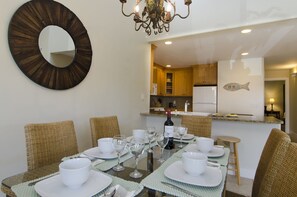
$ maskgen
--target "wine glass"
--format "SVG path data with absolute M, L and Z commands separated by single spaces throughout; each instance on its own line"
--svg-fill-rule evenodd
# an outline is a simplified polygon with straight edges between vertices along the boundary
M 161 150 L 160 156 L 161 157 L 157 160 L 161 163 L 165 161 L 164 157 L 163 159 L 163 154 L 165 146 L 168 144 L 169 139 L 168 137 L 164 137 L 163 133 L 157 133 L 156 138 L 157 143 Z
M 144 139 L 139 138 L 135 139 L 133 137 L 128 146 L 129 147 L 129 151 L 135 156 L 135 161 L 136 163 L 134 171 L 129 174 L 130 177 L 135 178 L 139 178 L 143 176 L 143 174 L 139 172 L 137 168 L 138 168 L 138 159 L 140 154 L 142 154 L 145 146 L 145 142 Z
M 187 134 L 187 132 L 188 128 L 181 126 L 182 127 L 178 127 L 177 130 L 178 134 L 180 138 L 180 146 L 179 144 L 178 148 L 183 148 L 182 141 L 183 136 L 186 134 Z
M 120 163 L 120 156 L 125 147 L 127 143 L 126 137 L 123 135 L 117 135 L 113 137 L 113 146 L 115 150 L 117 153 L 118 160 L 118 164 L 115 166 L 113 168 L 114 171 L 123 171 L 125 169 Z
M 152 152 L 153 151 L 151 145 L 151 143 L 154 138 L 156 134 L 156 130 L 155 127 L 148 127 L 147 130 L 147 137 L 149 141 L 149 147 L 148 152 Z

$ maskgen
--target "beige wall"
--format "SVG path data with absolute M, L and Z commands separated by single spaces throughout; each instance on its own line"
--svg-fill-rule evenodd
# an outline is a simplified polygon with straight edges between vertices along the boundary
M 150 46 L 145 39 L 145 35 L 141 32 L 135 32 L 133 22 L 122 16 L 120 9 L 120 2 L 105 0 L 91 0 L 87 2 L 79 1 L 59 0 L 79 17 L 88 31 L 92 43 L 93 55 L 92 66 L 86 78 L 76 87 L 63 91 L 55 91 L 43 88 L 30 80 L 20 71 L 10 54 L 7 38 L 7 29 L 11 16 L 19 6 L 26 2 L 25 0 L 12 0 L 7 2 L 0 9 L 0 54 L 1 58 L 0 71 L 0 165 L 0 181 L 6 177 L 27 170 L 24 131 L 23 127 L 26 123 L 47 122 L 65 120 L 69 119 L 74 121 L 78 140 L 79 150 L 83 150 L 91 146 L 91 138 L 89 124 L 89 117 L 94 116 L 118 115 L 119 122 L 121 131 L 130 135 L 132 129 L 144 127 L 143 121 L 139 114 L 147 110 L 149 105 L 149 80 Z M 116 21 L 108 21 L 109 18 Z
M 245 59 L 225 61 L 219 61 L 218 64 L 218 112 L 223 114 L 230 113 L 249 114 L 253 114 L 258 119 L 262 119 L 264 114 L 264 64 L 262 58 L 248 58 L 250 59 Z M 242 85 L 249 83 L 248 87 L 249 90 L 244 89 L 240 89 L 236 91 L 229 91 L 224 88 L 224 86 L 231 83 L 236 83 Z

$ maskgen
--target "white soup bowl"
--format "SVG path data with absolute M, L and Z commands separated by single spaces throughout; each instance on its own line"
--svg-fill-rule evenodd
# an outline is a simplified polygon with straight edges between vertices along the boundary
M 70 159 L 66 160 L 59 164 L 59 170 L 60 174 L 63 184 L 72 189 L 74 189 L 78 188 L 88 180 L 90 172 L 91 166 L 91 162 L 89 159 L 85 158 L 73 158 L 75 159 Z
M 104 154 L 109 154 L 113 152 L 114 152 L 113 139 L 114 138 L 100 138 L 99 140 L 98 138 L 98 143 L 99 151 L 103 153 Z
M 182 154 L 182 158 L 183 168 L 186 173 L 192 176 L 198 176 L 203 173 L 205 172 L 207 165 L 207 157 L 205 154 L 197 152 L 185 152 Z
M 135 140 L 136 140 L 140 139 L 145 141 L 146 135 L 146 130 L 140 129 L 134 129 L 133 132 L 133 136 Z
M 198 150 L 204 153 L 207 153 L 213 149 L 214 144 L 214 140 L 211 138 L 202 137 L 198 137 L 197 140 L 197 144 Z

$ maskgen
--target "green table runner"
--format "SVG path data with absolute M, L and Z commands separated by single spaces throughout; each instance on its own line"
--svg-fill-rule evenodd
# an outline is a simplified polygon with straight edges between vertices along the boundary
M 38 180 L 38 179 L 36 179 L 31 181 L 30 181 L 19 184 L 12 187 L 12 191 L 19 197 L 39 197 L 39 195 L 35 192 L 34 187 L 35 186 L 28 186 L 29 183 Z M 111 177 L 112 178 L 112 182 L 110 186 L 108 188 L 116 185 L 120 185 L 129 191 L 135 191 L 135 195 L 139 194 L 142 191 L 143 187 L 143 186 L 138 183 L 129 181 L 116 177 L 112 176 L 113 175 L 106 174 L 106 175 Z M 106 187 L 106 189 L 95 195 L 95 197 L 99 197 L 101 195 L 108 189 Z M 52 176 L 53 174 L 52 175 L 48 175 L 48 177 Z M 38 178 L 40 179 L 44 179 L 42 178 Z M 57 174 L 59 173 L 54 173 Z
M 168 166 L 175 162 L 179 160 L 181 160 L 181 155 L 184 150 L 182 149 L 176 153 L 162 164 L 158 169 L 141 181 L 141 184 L 148 188 L 169 194 L 176 196 L 184 197 L 191 196 L 177 189 L 168 187 L 168 186 L 162 184 L 161 181 L 172 183 L 176 185 L 180 186 L 185 189 L 192 192 L 204 197 L 212 197 L 221 196 L 224 188 L 225 181 L 227 170 L 226 166 L 221 166 L 221 168 L 223 179 L 219 185 L 215 187 L 204 187 L 191 185 L 172 180 L 166 177 L 165 178 L 164 172 Z M 226 151 L 224 157 L 227 157 L 225 158 L 220 158 L 222 159 L 217 158 L 218 162 L 223 163 L 224 165 L 226 159 L 226 164 L 228 161 L 227 159 L 229 155 L 229 149 L 225 149 Z

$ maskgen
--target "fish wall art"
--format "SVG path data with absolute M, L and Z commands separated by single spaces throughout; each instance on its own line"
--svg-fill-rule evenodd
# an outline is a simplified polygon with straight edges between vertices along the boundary
M 229 83 L 223 86 L 224 89 L 228 91 L 237 91 L 241 89 L 244 89 L 249 91 L 250 90 L 249 87 L 250 82 L 245 83 L 247 84 L 232 83 Z

